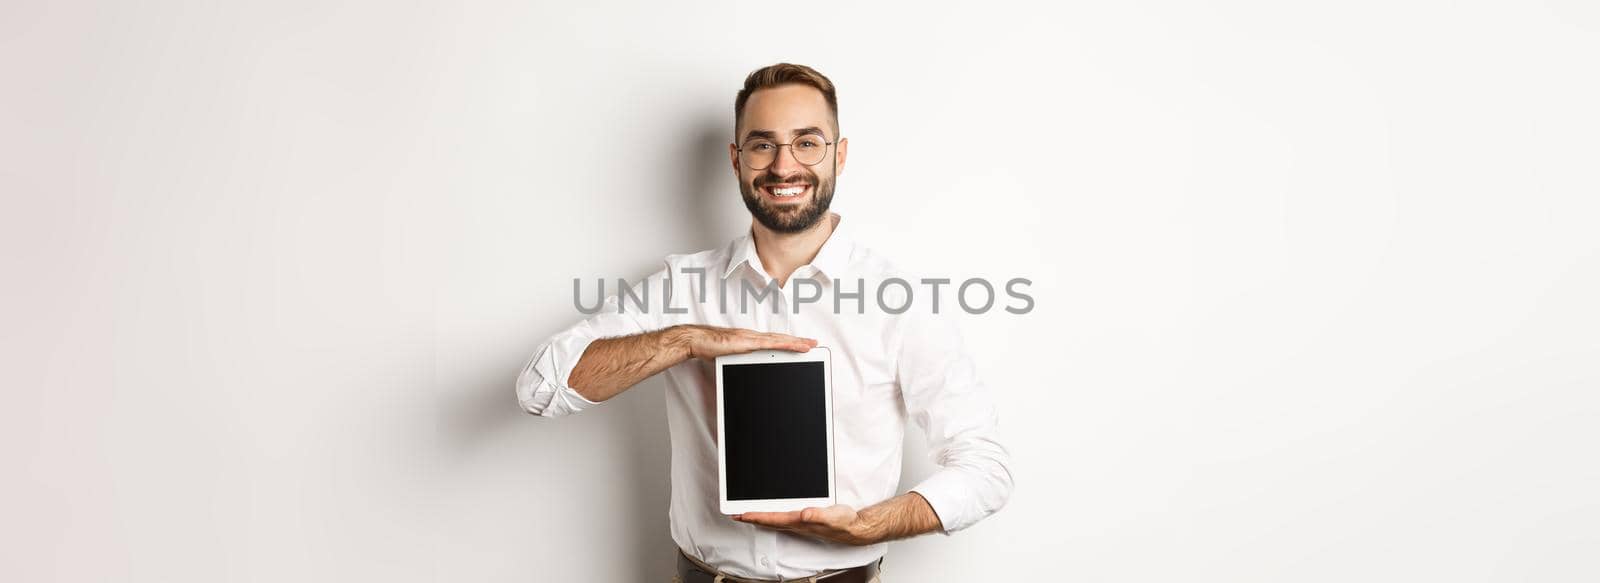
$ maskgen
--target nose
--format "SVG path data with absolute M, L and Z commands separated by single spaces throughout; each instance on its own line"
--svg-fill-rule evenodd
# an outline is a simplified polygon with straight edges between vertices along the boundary
M 784 147 L 780 147 L 775 159 L 771 165 L 767 168 L 768 172 L 778 177 L 786 177 L 798 175 L 803 167 L 798 161 L 794 154 L 792 146 L 785 145 Z

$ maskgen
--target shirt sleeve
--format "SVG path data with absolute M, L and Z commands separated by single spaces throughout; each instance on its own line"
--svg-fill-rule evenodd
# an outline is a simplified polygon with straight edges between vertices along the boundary
M 662 295 L 668 270 L 664 269 L 632 285 L 633 295 L 624 297 L 620 290 L 608 296 L 592 315 L 545 340 L 533 353 L 516 379 L 516 394 L 521 408 L 528 413 L 544 417 L 559 417 L 579 412 L 598 403 L 587 399 L 568 385 L 571 372 L 590 344 L 598 339 L 643 333 L 661 328 Z M 588 291 L 601 286 L 598 281 L 582 292 L 595 294 L 591 298 L 605 293 Z
M 925 432 L 932 460 L 942 468 L 911 489 L 926 499 L 939 518 L 946 534 L 966 528 L 1004 507 L 1013 487 L 1009 453 L 999 439 L 996 407 L 986 386 L 978 378 L 973 360 L 965 350 L 955 324 L 946 316 L 907 313 L 903 324 L 897 374 L 909 417 Z

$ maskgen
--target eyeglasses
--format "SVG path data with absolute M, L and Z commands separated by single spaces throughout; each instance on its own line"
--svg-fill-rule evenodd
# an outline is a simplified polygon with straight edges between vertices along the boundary
M 827 141 L 821 136 L 813 134 L 804 134 L 796 137 L 790 144 L 778 144 L 769 139 L 761 138 L 751 139 L 738 149 L 741 163 L 751 170 L 764 170 L 775 162 L 779 152 L 783 147 L 788 146 L 797 162 L 807 166 L 813 166 L 821 162 L 826 157 L 827 147 L 836 143 Z

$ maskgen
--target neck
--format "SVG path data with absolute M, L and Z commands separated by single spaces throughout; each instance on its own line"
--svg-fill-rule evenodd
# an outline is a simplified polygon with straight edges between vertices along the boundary
M 824 244 L 832 234 L 839 220 L 839 215 L 830 212 L 825 218 L 806 230 L 793 233 L 782 233 L 773 231 L 756 221 L 752 221 L 752 231 L 757 254 L 769 275 L 773 277 L 779 286 L 783 286 L 796 269 L 811 262 Z

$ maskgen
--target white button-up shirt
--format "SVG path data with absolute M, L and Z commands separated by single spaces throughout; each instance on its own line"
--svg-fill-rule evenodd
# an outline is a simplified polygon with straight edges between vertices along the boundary
M 835 425 L 836 501 L 861 509 L 897 495 L 907 418 L 922 429 L 939 470 L 913 488 L 929 502 L 947 533 L 965 528 L 1003 507 L 1013 487 L 1008 453 L 997 437 L 997 410 L 945 310 L 936 315 L 926 288 L 913 292 L 918 280 L 899 272 L 872 251 L 850 240 L 842 219 L 810 264 L 801 267 L 779 288 L 761 264 L 749 232 L 722 248 L 666 257 L 666 268 L 632 287 L 634 294 L 609 296 L 592 316 L 557 334 L 536 349 L 515 382 L 521 408 L 544 418 L 571 414 L 595 405 L 566 384 L 573 368 L 592 340 L 636 334 L 683 323 L 733 327 L 813 338 L 832 353 Z M 683 551 L 731 575 L 753 578 L 798 578 L 823 570 L 863 565 L 883 556 L 887 544 L 851 547 L 730 520 L 719 512 L 715 377 L 711 363 L 693 359 L 668 368 L 666 404 L 672 448 L 670 520 L 672 538 Z M 889 278 L 901 278 L 907 285 L 879 284 Z M 756 299 L 771 284 L 771 294 Z

